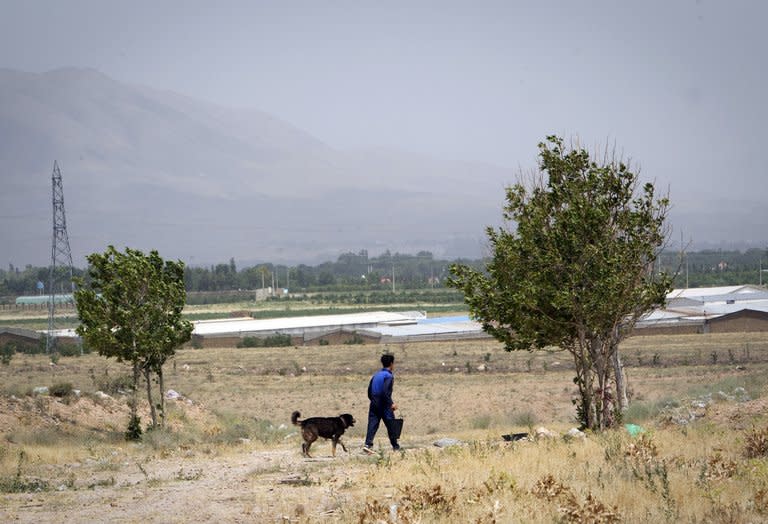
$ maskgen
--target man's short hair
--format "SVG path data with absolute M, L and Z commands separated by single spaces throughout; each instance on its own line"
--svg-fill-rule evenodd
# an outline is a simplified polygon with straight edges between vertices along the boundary
M 390 354 L 383 354 L 381 357 L 381 362 L 383 367 L 386 368 L 390 366 L 395 360 L 395 359 L 394 355 Z

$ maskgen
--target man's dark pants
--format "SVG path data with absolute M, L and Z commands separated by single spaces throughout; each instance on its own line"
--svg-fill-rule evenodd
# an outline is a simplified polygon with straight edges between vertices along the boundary
M 394 432 L 394 414 L 391 409 L 380 409 L 372 404 L 369 408 L 368 425 L 365 443 L 366 447 L 372 447 L 375 435 L 379 427 L 380 421 L 383 420 L 385 425 L 392 448 L 396 450 L 400 448 L 396 438 L 393 438 Z

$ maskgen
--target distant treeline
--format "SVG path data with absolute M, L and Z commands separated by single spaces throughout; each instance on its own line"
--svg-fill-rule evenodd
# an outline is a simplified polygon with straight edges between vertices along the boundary
M 370 257 L 365 249 L 357 253 L 344 253 L 334 262 L 327 262 L 314 266 L 302 264 L 291 266 L 266 262 L 248 267 L 238 268 L 234 260 L 209 266 L 186 266 L 185 271 L 186 290 L 193 293 L 202 292 L 221 294 L 216 303 L 230 296 L 236 300 L 244 296 L 252 296 L 248 291 L 262 288 L 287 289 L 292 293 L 341 292 L 339 293 L 416 289 L 443 289 L 450 264 L 459 261 L 463 263 L 480 266 L 483 261 L 435 259 L 429 251 L 420 251 L 416 255 L 386 252 L 376 257 Z M 38 294 L 37 282 L 45 283 L 47 293 L 48 268 L 28 265 L 24 269 L 10 265 L 7 270 L 0 269 L 0 298 Z M 74 275 L 88 277 L 84 269 L 74 268 Z M 357 295 L 356 300 L 365 300 Z
M 483 260 L 437 260 L 429 251 L 419 251 L 416 255 L 386 252 L 371 258 L 366 250 L 341 254 L 335 261 L 312 266 L 302 264 L 293 266 L 265 263 L 238 269 L 234 260 L 205 267 L 187 266 L 185 270 L 186 290 L 193 293 L 211 293 L 210 297 L 201 301 L 210 303 L 226 300 L 229 295 L 236 300 L 251 296 L 249 291 L 262 288 L 289 289 L 289 293 L 342 293 L 350 296 L 350 301 L 365 302 L 366 293 L 422 289 L 445 290 L 445 282 L 451 263 L 458 262 L 482 268 Z M 689 287 L 747 284 L 760 283 L 760 269 L 768 269 L 768 251 L 764 249 L 750 249 L 745 251 L 711 250 L 682 253 L 671 251 L 664 252 L 657 263 L 657 269 L 678 273 L 675 287 L 686 287 L 686 278 Z M 44 282 L 47 293 L 48 268 L 28 265 L 23 269 L 9 265 L 8 269 L 0 269 L 0 300 L 7 302 L 20 295 L 38 294 L 38 282 Z M 85 275 L 85 269 L 74 268 L 74 275 Z M 762 273 L 764 283 L 768 282 L 768 271 Z
M 768 269 L 768 249 L 751 248 L 745 251 L 709 250 L 682 253 L 670 251 L 664 252 L 659 258 L 657 266 L 662 270 L 672 273 L 679 271 L 673 285 L 678 288 L 691 287 L 704 287 L 749 284 L 758 285 L 761 281 L 761 269 Z M 768 271 L 762 273 L 762 285 L 768 283 Z
M 188 291 L 213 291 L 262 288 L 287 289 L 292 293 L 297 292 L 418 289 L 443 287 L 452 260 L 436 260 L 430 252 L 422 251 L 415 255 L 386 252 L 377 257 L 370 257 L 365 249 L 357 253 L 344 253 L 334 262 L 326 262 L 315 266 L 303 265 L 290 266 L 265 263 L 238 270 L 233 259 L 227 264 L 220 264 L 207 267 L 186 267 L 185 278 Z M 473 264 L 481 264 L 481 261 L 467 261 Z

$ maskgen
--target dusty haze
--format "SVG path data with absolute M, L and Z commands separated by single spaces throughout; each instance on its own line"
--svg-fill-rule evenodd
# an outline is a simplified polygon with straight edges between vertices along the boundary
M 605 2 L 506 2 L 332 3 L 232 2 L 215 6 L 200 2 L 107 4 L 81 1 L 52 4 L 8 1 L 0 23 L 0 243 L 0 262 L 45 264 L 50 256 L 50 174 L 54 158 L 61 163 L 71 244 L 76 263 L 108 243 L 150 249 L 197 264 L 226 259 L 308 261 L 334 257 L 343 250 L 428 249 L 445 256 L 479 256 L 483 248 L 483 226 L 498 222 L 504 187 L 519 169 L 535 166 L 536 143 L 549 133 L 579 137 L 584 145 L 614 144 L 641 166 L 644 178 L 671 192 L 673 240 L 692 239 L 695 247 L 766 245 L 765 170 L 761 152 L 766 141 L 768 42 L 761 26 L 768 12 L 763 2 L 647 2 L 631 6 Z

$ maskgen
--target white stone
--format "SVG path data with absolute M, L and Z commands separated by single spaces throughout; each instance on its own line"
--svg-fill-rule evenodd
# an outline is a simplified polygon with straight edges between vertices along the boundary
M 165 394 L 165 398 L 168 400 L 176 400 L 181 398 L 181 395 L 177 392 L 175 390 L 169 389 Z
M 437 440 L 432 444 L 438 447 L 443 448 L 452 446 L 461 445 L 462 441 L 452 438 L 442 438 Z
M 558 436 L 559 435 L 544 427 L 540 427 L 535 430 L 535 434 L 536 438 L 557 438 Z

